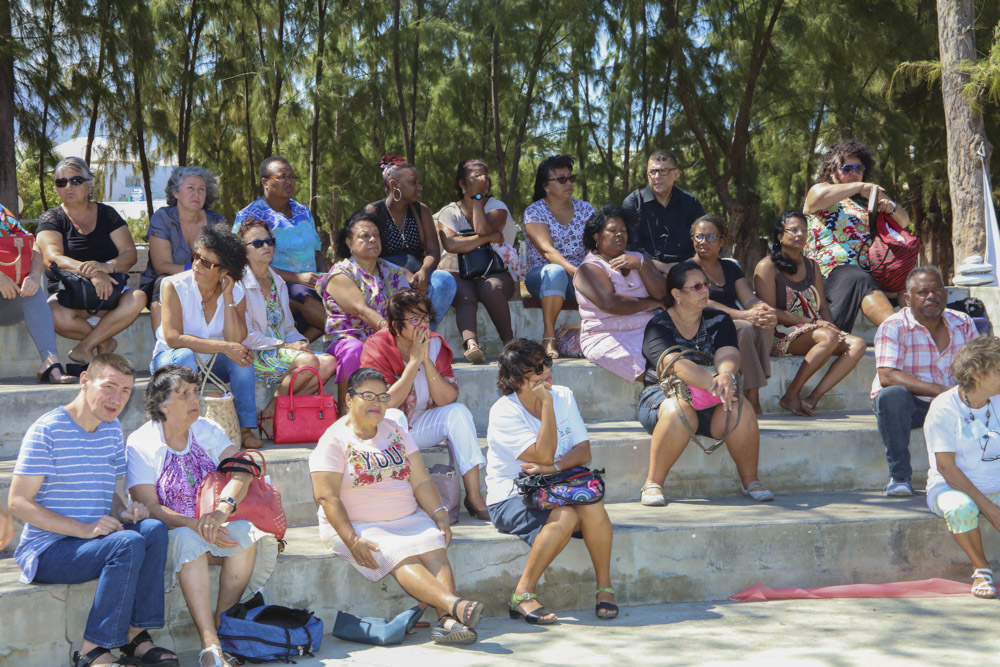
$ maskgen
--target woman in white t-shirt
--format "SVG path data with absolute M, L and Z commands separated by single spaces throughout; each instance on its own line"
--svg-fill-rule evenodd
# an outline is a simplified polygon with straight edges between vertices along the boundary
M 503 395 L 491 408 L 487 435 L 488 445 L 486 482 L 488 507 L 491 520 L 501 533 L 516 535 L 531 546 L 527 563 L 509 603 L 511 619 L 523 618 L 530 624 L 552 624 L 559 619 L 536 600 L 535 589 L 543 572 L 567 544 L 571 536 L 583 538 L 595 567 L 597 586 L 596 616 L 600 619 L 612 619 L 619 615 L 609 574 L 613 527 L 602 501 L 589 505 L 568 505 L 546 510 L 527 508 L 517 491 L 514 481 L 520 474 L 550 474 L 589 463 L 591 457 L 589 437 L 571 389 L 553 385 L 552 360 L 541 344 L 521 338 L 508 344 L 499 358 L 498 387 Z
M 519 257 L 515 249 L 516 225 L 512 216 L 504 203 L 490 196 L 491 183 L 486 162 L 479 158 L 459 162 L 455 184 L 460 199 L 445 206 L 434 216 L 443 249 L 439 268 L 450 272 L 456 281 L 457 291 L 454 303 L 458 328 L 462 336 L 466 360 L 476 364 L 485 363 L 485 356 L 478 343 L 477 321 L 478 303 L 484 305 L 504 345 L 513 339 L 509 303 L 522 276 Z M 459 255 L 470 252 L 484 245 L 492 248 L 503 261 L 506 269 L 478 279 L 461 278 L 459 267 Z
M 1000 339 L 985 335 L 969 342 L 956 353 L 951 369 L 958 385 L 938 395 L 932 402 L 923 426 L 930 465 L 927 483 L 927 502 L 932 511 L 945 518 L 950 532 L 971 561 L 974 568 L 972 594 L 980 598 L 996 598 L 992 571 L 984 550 L 977 518 L 981 512 L 995 528 L 1000 529 Z
M 221 614 L 241 600 L 251 597 L 267 582 L 277 560 L 277 543 L 273 535 L 262 531 L 246 520 L 228 520 L 245 496 L 251 476 L 249 472 L 235 472 L 220 493 L 216 511 L 197 517 L 198 491 L 205 476 L 216 469 L 220 461 L 233 456 L 239 451 L 217 424 L 200 416 L 198 381 L 194 371 L 184 366 L 169 365 L 155 371 L 147 386 L 145 407 L 149 420 L 129 437 L 126 450 L 127 468 L 126 485 L 133 500 L 144 504 L 152 517 L 163 521 L 170 528 L 167 567 L 168 592 L 178 580 L 201 640 L 200 664 L 206 667 L 225 667 L 217 629 Z M 209 564 L 221 565 L 219 592 L 214 614 L 210 598 Z

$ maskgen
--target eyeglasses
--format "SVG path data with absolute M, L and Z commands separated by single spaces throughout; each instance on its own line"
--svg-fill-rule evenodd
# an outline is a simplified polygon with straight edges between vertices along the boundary
M 222 264 L 209 261 L 197 253 L 192 253 L 192 263 L 199 263 L 206 268 L 211 270 L 219 268 L 223 265 Z
M 804 227 L 800 227 L 790 228 L 786 227 L 783 231 L 784 234 L 795 235 L 807 233 L 807 229 Z
M 710 233 L 708 234 L 694 234 L 694 240 L 700 242 L 706 242 L 711 243 L 716 241 L 721 235 L 717 233 Z
M 420 316 L 416 316 L 405 318 L 405 321 L 408 321 L 411 325 L 415 327 L 421 324 L 428 324 L 431 320 L 431 315 L 426 313 Z
M 577 178 L 577 174 L 571 174 L 569 175 L 564 175 L 552 178 L 549 178 L 547 182 L 556 181 L 564 185 L 568 183 L 574 183 Z
M 707 283 L 700 282 L 692 285 L 684 286 L 680 289 L 693 293 L 697 293 L 705 289 L 707 289 L 708 285 Z
M 362 392 L 348 392 L 352 396 L 359 396 L 367 402 L 372 403 L 376 401 L 376 400 L 381 403 L 387 403 L 390 399 L 390 395 L 388 392 L 382 393 L 377 393 L 370 391 L 366 391 Z
M 293 182 L 297 182 L 297 177 L 293 175 L 269 175 L 265 177 L 270 180 L 278 181 Z
M 865 166 L 862 164 L 844 164 L 846 165 L 835 167 L 845 175 L 857 174 L 862 176 L 865 171 Z
M 266 245 L 272 247 L 276 247 L 276 238 L 272 236 L 264 239 L 256 239 L 249 242 L 245 245 L 252 246 L 257 249 L 261 249 Z
M 81 176 L 76 176 L 69 178 L 58 178 L 54 179 L 54 183 L 55 187 L 60 189 L 70 185 L 77 187 L 90 180 Z
M 651 169 L 647 170 L 647 175 L 654 178 L 662 175 L 667 175 L 673 172 L 680 170 L 677 166 L 672 168 L 663 168 Z
M 540 363 L 534 367 L 530 367 L 524 370 L 525 373 L 531 373 L 535 375 L 539 375 L 543 372 L 544 368 L 551 368 L 553 364 L 553 360 L 551 357 L 547 357 Z

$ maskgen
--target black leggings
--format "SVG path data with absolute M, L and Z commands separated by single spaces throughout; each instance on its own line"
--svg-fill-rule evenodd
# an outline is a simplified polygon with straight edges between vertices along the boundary
M 464 341 L 471 339 L 478 339 L 477 330 L 477 311 L 478 303 L 483 303 L 497 331 L 502 342 L 510 341 L 513 337 L 510 312 L 508 302 L 513 296 L 515 284 L 509 272 L 505 271 L 492 275 L 484 280 L 465 280 L 456 273 L 452 273 L 457 285 L 457 291 L 453 304 L 455 309 L 457 325 Z

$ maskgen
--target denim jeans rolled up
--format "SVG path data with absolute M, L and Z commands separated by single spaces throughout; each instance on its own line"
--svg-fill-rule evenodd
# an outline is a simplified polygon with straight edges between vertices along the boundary
M 457 284 L 454 278 L 449 272 L 441 270 L 435 270 L 431 273 L 427 293 L 435 312 L 435 318 L 430 324 L 431 331 L 435 331 L 453 302 L 457 291 Z
M 56 354 L 57 350 L 52 313 L 47 301 L 48 295 L 42 287 L 35 294 L 29 297 L 17 296 L 11 300 L 0 297 L 0 326 L 8 326 L 13 325 L 23 320 L 42 361 L 51 354 Z
M 877 427 L 885 447 L 890 476 L 893 480 L 910 482 L 912 478 L 911 458 L 909 448 L 911 430 L 922 426 L 931 402 L 916 397 L 908 390 L 901 386 L 896 385 L 882 388 L 874 399 L 873 406 L 877 421 Z
M 575 292 L 571 278 L 564 268 L 557 264 L 547 264 L 535 268 L 529 271 L 525 278 L 525 284 L 530 294 L 537 298 L 544 298 L 550 296 L 562 296 L 566 299 L 575 298 Z
M 123 530 L 93 539 L 65 537 L 50 545 L 39 557 L 34 582 L 39 583 L 75 584 L 98 579 L 97 589 L 84 631 L 84 639 L 104 648 L 126 645 L 129 626 L 146 629 L 162 628 L 164 624 L 164 573 L 167 555 L 168 529 L 159 519 L 146 519 L 136 524 L 125 524 Z
M 257 428 L 257 413 L 255 399 L 255 377 L 253 365 L 241 366 L 222 353 L 218 353 L 212 369 L 222 380 L 230 384 L 232 391 L 239 422 L 241 428 Z M 199 372 L 196 353 L 188 348 L 176 348 L 162 351 L 154 356 L 150 365 L 151 373 L 164 366 L 174 364 L 188 367 L 197 373 Z

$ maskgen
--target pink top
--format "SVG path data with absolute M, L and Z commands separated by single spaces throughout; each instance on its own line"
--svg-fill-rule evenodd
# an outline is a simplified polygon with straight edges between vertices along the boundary
M 644 331 L 646 325 L 653 316 L 652 311 L 645 311 L 628 315 L 614 315 L 603 312 L 577 289 L 577 298 L 581 320 L 581 333 L 590 333 L 620 331 Z M 637 298 L 646 298 L 650 296 L 637 270 L 631 270 L 626 278 L 621 271 L 613 269 L 608 262 L 596 253 L 590 251 L 579 265 L 592 265 L 598 268 L 608 276 L 611 281 L 616 294 Z M 640 252 L 626 251 L 625 254 L 640 258 L 644 257 Z
M 411 438 L 390 420 L 386 419 L 379 424 L 375 437 L 369 440 L 360 439 L 347 424 L 345 417 L 340 419 L 324 433 L 309 458 L 310 472 L 329 472 L 343 474 L 339 495 L 352 522 L 390 521 L 410 515 L 418 508 L 409 480 L 410 464 L 408 455 L 418 450 Z M 318 512 L 319 524 L 330 525 L 321 506 Z

